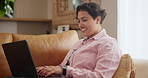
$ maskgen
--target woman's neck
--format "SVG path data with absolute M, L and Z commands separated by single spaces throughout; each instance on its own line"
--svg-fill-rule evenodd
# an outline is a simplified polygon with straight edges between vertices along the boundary
M 91 38 L 97 34 L 102 30 L 102 27 L 99 27 L 97 31 L 88 37 L 87 38 L 87 39 Z

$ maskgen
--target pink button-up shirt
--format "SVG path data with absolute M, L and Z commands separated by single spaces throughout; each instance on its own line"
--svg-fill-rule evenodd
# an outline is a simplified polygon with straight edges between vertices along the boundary
M 122 54 L 121 53 L 120 49 L 119 49 L 117 44 L 116 39 L 113 38 L 107 35 L 105 30 L 103 28 L 103 30 L 91 38 L 87 39 L 83 39 L 77 42 L 73 47 L 68 53 L 65 58 L 61 64 L 61 65 L 65 65 L 66 64 L 68 59 L 69 59 L 70 64 L 71 65 L 67 66 L 67 71 L 66 75 L 75 78 L 111 78 L 115 72 L 118 67 L 120 60 Z M 70 56 L 70 60 L 69 58 Z

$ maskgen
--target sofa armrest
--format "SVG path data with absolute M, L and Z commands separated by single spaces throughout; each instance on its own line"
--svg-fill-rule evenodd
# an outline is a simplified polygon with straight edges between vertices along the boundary
M 135 70 L 135 66 L 133 60 L 129 54 L 126 54 L 122 55 L 118 69 L 117 69 L 112 78 L 130 78 L 135 77 L 135 76 L 132 71 L 134 71 Z M 131 73 L 132 72 L 132 75 Z

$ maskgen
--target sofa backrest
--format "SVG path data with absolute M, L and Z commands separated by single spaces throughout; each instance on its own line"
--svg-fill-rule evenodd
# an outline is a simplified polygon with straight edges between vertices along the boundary
M 69 51 L 74 44 L 75 43 L 79 40 L 77 32 L 73 30 L 69 31 L 67 31 L 60 34 L 52 34 L 46 35 L 48 34 L 42 35 L 31 35 L 15 34 L 8 34 L 8 36 L 12 37 L 9 39 L 7 39 L 7 35 L 6 34 L 6 38 L 2 35 L 0 34 L 0 44 L 8 42 L 24 40 L 26 40 L 29 46 L 29 48 L 31 52 L 34 62 L 36 66 L 49 65 L 56 65 L 60 64 L 63 60 L 68 51 Z M 4 53 L 2 50 L 1 45 L 0 48 L 0 78 L 3 78 L 5 76 L 11 76 L 11 75 L 8 64 L 7 63 Z M 2 37 L 4 38 L 1 39 L 1 37 Z
M 73 45 L 75 43 L 78 41 L 78 36 L 76 31 L 69 31 L 59 34 L 42 35 L 27 35 L 17 34 L 13 34 L 13 40 L 16 41 L 23 40 L 27 40 L 27 42 L 28 44 L 32 55 L 35 63 L 35 65 L 39 66 L 46 65 L 56 65 L 60 64 L 63 60 L 65 56 L 70 49 Z

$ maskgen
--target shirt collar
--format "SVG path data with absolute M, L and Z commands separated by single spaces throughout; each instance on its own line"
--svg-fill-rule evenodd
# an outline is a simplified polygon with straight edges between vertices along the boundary
M 104 35 L 106 34 L 106 30 L 104 29 L 99 32 L 99 33 L 92 37 L 88 39 L 86 38 L 88 37 L 84 38 L 83 42 L 84 41 L 86 40 L 95 39 L 93 40 L 99 39 Z

